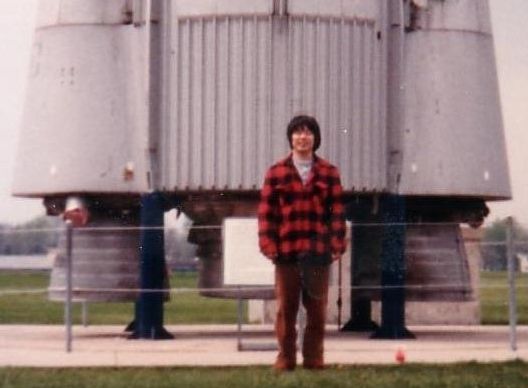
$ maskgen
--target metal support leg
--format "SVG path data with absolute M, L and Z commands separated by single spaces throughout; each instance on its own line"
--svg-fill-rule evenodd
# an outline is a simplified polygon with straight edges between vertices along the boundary
M 356 225 L 352 224 L 352 264 L 351 268 L 352 272 L 351 280 L 352 286 L 358 286 L 370 282 L 370 279 L 359 279 L 358 273 L 365 273 L 364 265 L 369 261 L 374 260 L 377 256 L 372 251 L 373 240 L 378 240 L 373 226 Z M 371 318 L 371 297 L 365 294 L 363 290 L 357 289 L 351 289 L 351 315 L 350 319 L 341 329 L 341 331 L 360 332 L 370 332 L 378 329 L 379 327 Z
M 134 331 L 130 338 L 159 339 L 170 339 L 174 337 L 163 326 L 163 294 L 165 270 L 164 237 L 164 213 L 166 201 L 160 192 L 143 195 L 141 201 L 141 223 L 142 229 L 141 233 L 140 260 L 140 288 L 147 291 L 141 291 L 136 306 L 134 325 Z
M 382 298 L 381 327 L 370 337 L 381 339 L 394 339 L 415 338 L 413 334 L 405 328 L 405 241 L 406 229 L 404 224 L 405 220 L 405 200 L 402 196 L 388 195 L 382 199 L 381 208 L 385 229 L 382 247 Z

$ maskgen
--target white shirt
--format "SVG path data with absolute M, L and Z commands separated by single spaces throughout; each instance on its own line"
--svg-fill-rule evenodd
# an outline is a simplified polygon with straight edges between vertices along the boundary
M 294 157 L 293 160 L 294 165 L 296 168 L 299 174 L 304 185 L 306 184 L 310 176 L 311 171 L 313 164 L 313 159 L 306 160 L 302 159 L 298 159 Z

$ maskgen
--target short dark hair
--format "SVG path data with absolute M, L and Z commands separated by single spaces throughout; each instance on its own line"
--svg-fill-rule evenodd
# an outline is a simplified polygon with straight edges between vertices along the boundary
M 289 142 L 291 149 L 292 147 L 292 136 L 293 132 L 300 128 L 305 127 L 313 133 L 314 137 L 314 145 L 313 150 L 316 151 L 319 147 L 321 143 L 321 137 L 319 124 L 315 118 L 310 116 L 304 115 L 298 115 L 293 118 L 289 123 L 287 129 L 287 138 Z

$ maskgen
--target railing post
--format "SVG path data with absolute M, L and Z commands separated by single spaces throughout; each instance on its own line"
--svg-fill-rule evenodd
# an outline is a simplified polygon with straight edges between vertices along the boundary
M 512 351 L 517 351 L 517 337 L 516 333 L 517 315 L 516 289 L 515 288 L 515 254 L 513 244 L 514 235 L 513 228 L 513 221 L 512 217 L 508 217 L 506 221 L 506 244 L 507 264 L 508 272 L 509 294 L 509 314 L 510 336 L 510 346 Z
M 85 300 L 83 300 L 82 303 L 82 319 L 83 327 L 87 327 L 88 325 L 88 302 Z
M 66 295 L 65 314 L 66 336 L 66 351 L 71 353 L 72 349 L 72 243 L 73 225 L 71 221 L 67 219 L 66 224 L 66 257 L 67 261 L 66 286 Z

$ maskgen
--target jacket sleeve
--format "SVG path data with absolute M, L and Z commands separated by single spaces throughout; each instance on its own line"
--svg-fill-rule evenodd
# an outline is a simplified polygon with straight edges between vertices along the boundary
M 330 197 L 329 202 L 329 208 L 330 214 L 329 221 L 331 254 L 342 254 L 345 252 L 346 246 L 345 236 L 346 232 L 345 213 L 343 199 L 343 191 L 338 170 L 336 168 L 331 175 Z
M 262 253 L 267 257 L 275 255 L 278 253 L 278 244 L 279 210 L 278 198 L 272 184 L 273 174 L 272 170 L 269 170 L 266 176 L 260 195 L 260 200 L 258 208 L 258 224 L 259 246 Z

